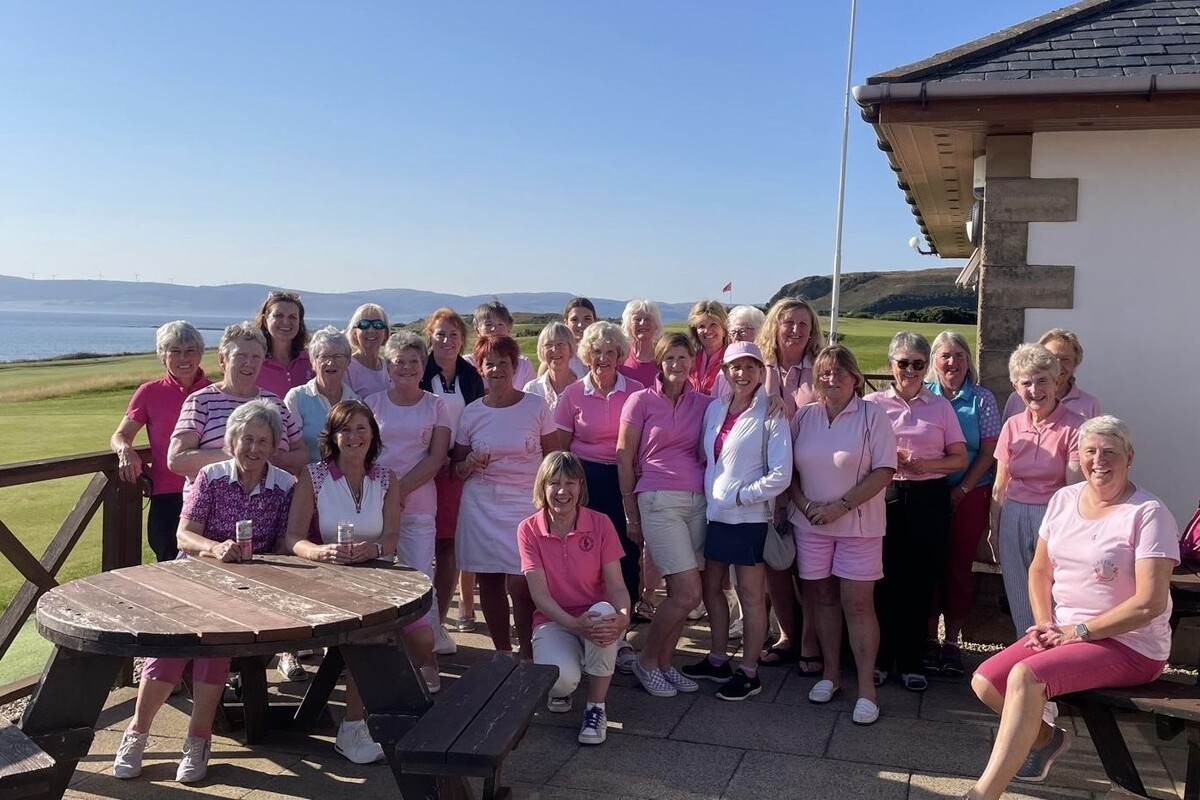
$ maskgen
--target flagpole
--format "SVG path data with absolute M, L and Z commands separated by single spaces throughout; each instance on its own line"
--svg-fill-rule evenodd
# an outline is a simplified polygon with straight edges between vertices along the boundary
M 850 0 L 850 16 L 849 39 L 844 94 L 842 135 L 836 222 L 835 245 L 832 286 L 829 334 L 829 344 L 836 344 L 837 336 L 838 318 L 840 311 L 840 285 L 842 250 L 842 241 L 848 144 L 848 116 L 851 88 L 856 8 L 856 0 Z

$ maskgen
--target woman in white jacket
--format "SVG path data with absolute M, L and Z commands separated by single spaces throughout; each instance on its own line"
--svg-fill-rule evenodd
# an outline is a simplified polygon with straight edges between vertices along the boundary
M 790 427 L 786 420 L 768 413 L 769 399 L 762 386 L 765 370 L 762 354 L 753 342 L 735 342 L 727 347 L 723 359 L 723 374 L 733 393 L 709 405 L 703 421 L 702 454 L 706 463 L 705 476 L 708 528 L 705 546 L 704 594 L 710 620 L 712 647 L 708 656 L 681 670 L 690 677 L 712 680 L 722 684 L 716 695 L 719 699 L 737 701 L 759 693 L 762 687 L 757 674 L 757 661 L 767 630 L 765 587 L 764 543 L 774 512 L 775 500 L 790 484 L 792 468 Z M 744 618 L 743 654 L 739 670 L 733 672 L 727 652 L 729 607 L 722 590 L 722 579 L 731 564 L 735 567 L 737 590 Z

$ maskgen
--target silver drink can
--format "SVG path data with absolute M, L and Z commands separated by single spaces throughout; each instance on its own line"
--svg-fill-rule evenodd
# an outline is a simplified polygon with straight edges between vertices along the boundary
M 337 524 L 337 542 L 340 555 L 344 558 L 349 559 L 351 554 L 354 531 L 354 523 L 342 521 Z
M 253 521 L 249 519 L 240 520 L 235 523 L 235 536 L 240 552 L 241 560 L 248 560 L 252 558 L 253 552 Z

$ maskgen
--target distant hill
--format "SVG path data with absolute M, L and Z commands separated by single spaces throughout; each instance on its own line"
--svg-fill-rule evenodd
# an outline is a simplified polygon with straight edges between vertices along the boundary
M 956 268 L 940 268 L 914 271 L 867 272 L 842 274 L 840 308 L 841 315 L 889 316 L 936 307 L 943 307 L 975 313 L 977 308 L 977 297 L 975 289 L 961 289 L 954 284 L 960 270 Z M 832 280 L 829 276 L 810 276 L 785 285 L 771 298 L 771 304 L 784 297 L 802 296 L 814 303 L 819 313 L 828 314 L 831 302 Z
M 286 287 L 251 284 L 231 284 L 216 286 L 191 286 L 165 283 L 92 280 L 36 280 L 0 275 L 0 309 L 25 310 L 62 310 L 64 306 L 78 312 L 125 314 L 142 314 L 154 309 L 163 309 L 165 313 L 181 317 L 198 316 L 249 317 L 269 291 Z M 424 317 L 439 307 L 448 306 L 465 315 L 481 303 L 497 297 L 513 311 L 534 314 L 560 314 L 566 303 L 573 295 L 563 292 L 510 293 L 462 296 L 407 289 L 392 288 L 343 293 L 301 292 L 307 316 L 318 319 L 348 319 L 357 307 L 368 302 L 382 305 L 394 322 L 401 323 Z M 599 316 L 618 319 L 627 301 L 593 297 Z M 658 303 L 664 322 L 685 320 L 691 303 Z

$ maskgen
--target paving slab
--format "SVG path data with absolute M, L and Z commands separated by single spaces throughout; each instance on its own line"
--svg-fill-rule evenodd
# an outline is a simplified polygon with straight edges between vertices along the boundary
M 800 755 L 821 756 L 825 752 L 838 717 L 836 713 L 811 704 L 803 707 L 778 704 L 761 704 L 722 701 L 711 698 L 700 698 L 687 713 L 671 735 L 672 740 L 712 744 L 752 750 Z
M 908 800 L 931 800 L 935 798 L 958 798 L 974 784 L 974 780 L 961 777 L 928 773 L 914 772 L 911 776 Z M 1002 800 L 1066 800 L 1070 798 L 1094 798 L 1093 793 L 1086 791 L 1070 790 L 1055 786 L 1014 784 L 1001 796 Z
M 746 752 L 739 749 L 635 736 L 612 737 L 604 745 L 580 749 L 550 780 L 552 786 L 606 793 L 610 796 L 624 796 L 665 800 L 717 800 L 721 796 Z
M 652 697 L 639 687 L 614 685 L 610 687 L 605 703 L 610 732 L 615 730 L 626 733 L 663 738 L 669 735 L 696 701 L 700 693 L 686 694 L 682 693 L 670 698 Z M 543 708 L 536 711 L 535 724 L 571 729 L 576 734 L 582 723 L 586 702 L 585 691 L 582 686 L 573 696 L 573 710 L 566 713 L 553 713 Z
M 916 718 L 920 715 L 921 695 L 907 691 L 893 681 L 877 688 L 877 700 L 880 706 L 882 715 Z M 787 678 L 775 701 L 776 703 L 800 706 L 814 706 L 808 699 L 808 693 L 819 679 L 801 676 L 794 670 L 790 670 Z M 825 708 L 840 712 L 851 713 L 858 698 L 856 678 L 852 673 L 843 673 L 841 690 L 830 703 L 824 705 Z
M 765 797 L 774 800 L 806 800 L 818 798 L 853 798 L 857 800 L 905 800 L 909 795 L 908 776 L 906 772 L 826 759 L 750 751 L 744 757 L 723 795 L 723 800 L 760 800 Z
M 826 756 L 834 759 L 882 765 L 911 770 L 935 771 L 963 775 L 977 775 L 986 763 L 991 747 L 991 733 L 986 727 L 973 725 L 957 725 L 926 720 L 884 716 L 873 725 L 865 727 L 853 725 L 849 715 L 841 714 L 838 719 Z

